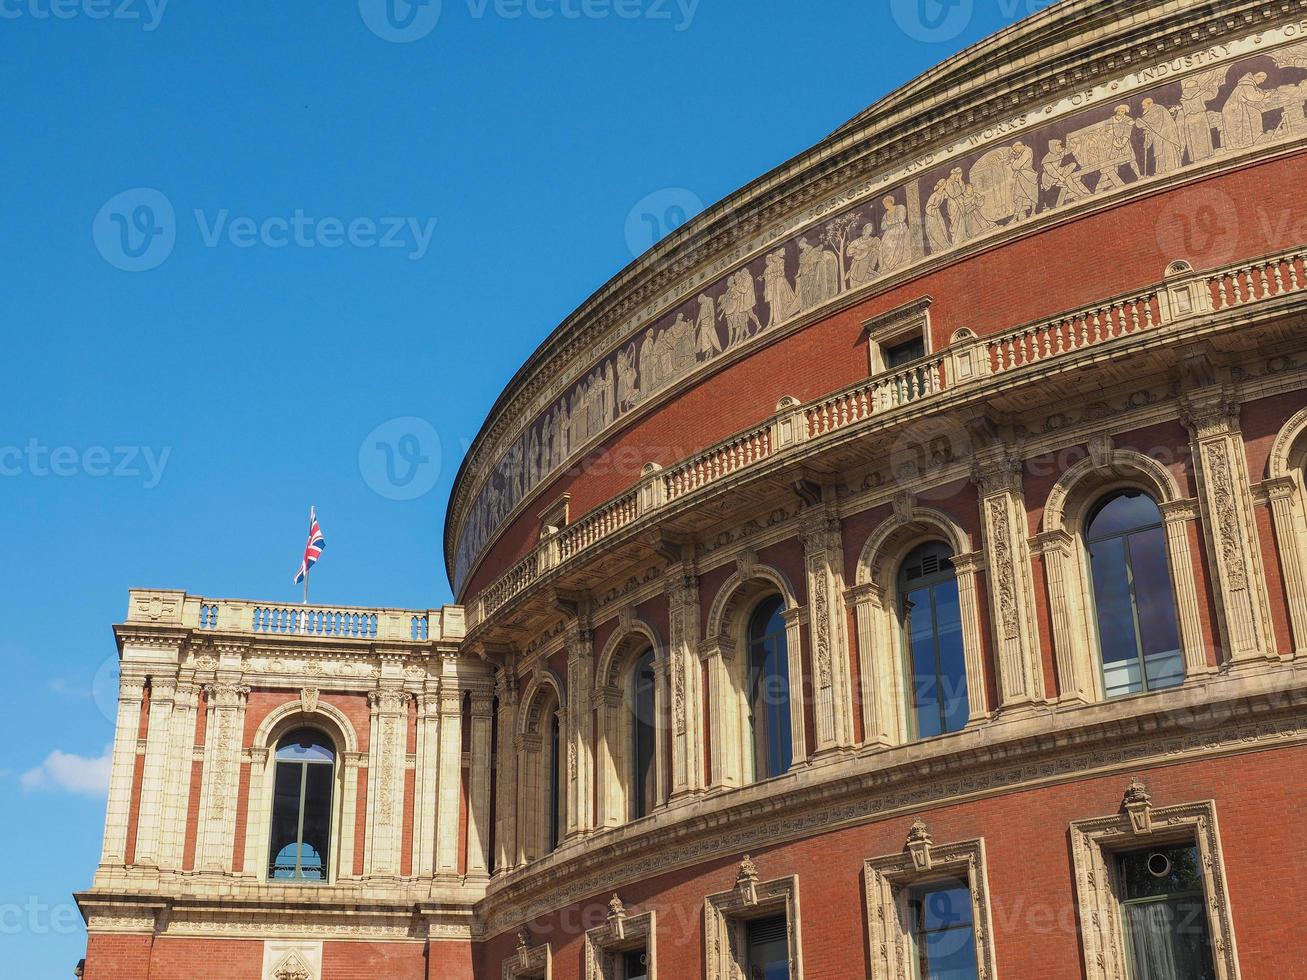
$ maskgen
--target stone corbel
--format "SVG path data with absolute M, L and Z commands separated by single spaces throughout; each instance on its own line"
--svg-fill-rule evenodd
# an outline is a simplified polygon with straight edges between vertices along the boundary
M 743 858 L 738 870 L 735 885 L 735 889 L 743 906 L 747 908 L 754 908 L 758 903 L 758 892 L 759 874 L 756 866 L 747 853 Z
M 1151 834 L 1153 827 L 1151 813 L 1152 808 L 1151 798 L 1142 782 L 1137 777 L 1132 779 L 1124 795 L 1122 806 L 1129 819 L 1133 832 L 1138 835 L 1146 835 Z
M 911 857 L 915 870 L 919 873 L 925 873 L 931 871 L 933 866 L 932 851 L 934 840 L 924 820 L 917 819 L 910 829 L 905 847 Z

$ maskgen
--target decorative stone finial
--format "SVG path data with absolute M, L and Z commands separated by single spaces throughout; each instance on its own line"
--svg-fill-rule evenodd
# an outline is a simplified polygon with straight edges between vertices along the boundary
M 931 870 L 932 864 L 931 850 L 934 844 L 933 839 L 927 825 L 922 819 L 918 818 L 911 827 L 906 842 L 907 849 L 911 855 L 915 869 L 919 872 L 926 872 Z
M 757 868 L 750 856 L 746 854 L 742 860 L 737 873 L 736 888 L 746 906 L 751 907 L 757 905 L 757 887 L 759 876 Z
M 1123 799 L 1123 807 L 1130 820 L 1131 828 L 1134 833 L 1140 835 L 1150 834 L 1152 830 L 1151 811 L 1151 797 L 1142 781 L 1137 777 L 1133 777 L 1125 792 Z
M 625 921 L 627 914 L 625 907 L 618 895 L 614 893 L 609 902 L 608 922 L 615 938 L 620 941 L 625 940 Z

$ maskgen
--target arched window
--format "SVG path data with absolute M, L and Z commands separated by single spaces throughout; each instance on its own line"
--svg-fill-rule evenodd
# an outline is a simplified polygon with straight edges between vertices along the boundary
M 1173 686 L 1183 681 L 1184 668 L 1162 516 L 1156 503 L 1142 491 L 1119 491 L 1100 502 L 1091 514 L 1085 532 L 1105 694 L 1112 697 Z
M 749 624 L 748 690 L 755 779 L 772 778 L 788 771 L 792 763 L 789 672 L 786 629 L 783 616 L 784 604 L 780 595 L 765 600 L 754 612 Z
M 269 858 L 269 879 L 297 881 L 327 881 L 328 875 L 335 762 L 335 751 L 330 741 L 320 731 L 305 728 L 291 732 L 278 743 L 275 758 L 274 793 Z
M 916 547 L 905 559 L 898 575 L 899 611 L 906 675 L 911 693 L 909 724 L 914 738 L 921 739 L 959 730 L 967 724 L 970 714 L 958 586 L 950 547 L 938 541 Z
M 637 660 L 631 675 L 628 702 L 630 714 L 630 820 L 638 819 L 651 813 L 656 802 L 656 715 L 654 653 L 650 649 Z
M 550 852 L 556 849 L 561 841 L 561 830 L 564 825 L 564 807 L 565 803 L 561 752 L 564 747 L 558 710 L 554 706 L 549 713 L 548 806 L 548 822 L 547 845 Z

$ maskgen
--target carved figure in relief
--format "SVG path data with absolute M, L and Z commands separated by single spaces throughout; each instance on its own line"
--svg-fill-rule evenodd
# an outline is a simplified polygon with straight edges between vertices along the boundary
M 947 251 L 952 244 L 944 210 L 947 201 L 946 180 L 940 179 L 937 183 L 925 206 L 925 223 L 927 239 L 932 253 Z
M 798 294 L 790 283 L 786 271 L 786 251 L 782 249 L 769 254 L 765 261 L 765 268 L 761 280 L 764 285 L 764 297 L 770 308 L 769 327 L 788 321 L 799 312 L 799 301 Z
M 1039 182 L 1033 164 L 1033 149 L 1020 140 L 1011 147 L 1009 166 L 1012 176 L 1014 215 L 1019 220 L 1029 217 L 1038 210 L 1039 192 Z
M 1048 144 L 1049 150 L 1041 162 L 1043 173 L 1040 186 L 1045 190 L 1057 189 L 1058 195 L 1054 206 L 1057 207 L 1089 196 L 1090 192 L 1085 185 L 1081 176 L 1079 163 L 1075 160 L 1067 161 L 1068 154 L 1062 140 L 1052 139 Z
M 1221 109 L 1222 123 L 1221 132 L 1222 150 L 1244 149 L 1252 146 L 1263 138 L 1265 129 L 1263 117 L 1264 110 L 1275 107 L 1266 103 L 1272 101 L 1272 94 L 1260 86 L 1267 80 L 1266 72 L 1256 72 L 1243 75 Z
M 747 340 L 750 335 L 749 329 L 752 324 L 759 330 L 763 328 L 756 314 L 757 296 L 752 277 L 748 269 L 744 268 L 733 274 L 728 280 L 727 290 L 722 300 L 722 311 L 728 326 L 728 348 L 733 348 Z
M 649 328 L 645 333 L 641 341 L 639 353 L 640 390 L 640 397 L 642 401 L 660 388 L 660 380 L 658 376 L 656 337 L 653 329 Z
M 796 284 L 801 310 L 811 309 L 837 296 L 840 290 L 839 262 L 835 253 L 828 249 L 815 246 L 806 236 L 799 242 L 799 262 Z
M 954 167 L 944 182 L 945 208 L 951 233 L 950 237 L 952 245 L 958 245 L 966 241 L 963 216 L 964 212 L 963 198 L 965 194 L 966 184 L 962 167 Z
M 875 277 L 880 261 L 882 250 L 882 242 L 875 234 L 875 226 L 869 223 L 864 226 L 861 236 L 848 244 L 847 250 L 852 261 L 847 277 L 847 283 L 851 289 L 871 282 Z
M 912 260 L 911 247 L 911 233 L 908 223 L 907 206 L 897 203 L 893 196 L 885 196 L 882 201 L 885 212 L 882 222 L 881 272 L 891 273 L 908 264 Z
M 1307 81 L 1295 84 L 1280 86 L 1276 91 L 1276 98 L 1283 108 L 1282 120 L 1275 135 L 1285 138 L 1307 134 Z
M 629 411 L 639 400 L 638 377 L 636 367 L 636 346 L 632 344 L 618 352 L 616 361 L 617 365 L 616 393 L 618 412 Z
M 1137 181 L 1141 174 L 1133 137 L 1137 122 L 1130 113 L 1130 105 L 1117 105 L 1111 119 L 1071 135 L 1069 145 L 1074 155 L 1083 162 L 1086 171 L 1097 170 L 1100 177 L 1094 189 L 1096 194 L 1126 186 L 1121 171 L 1125 166 Z
M 696 349 L 701 359 L 708 360 L 721 353 L 723 349 L 718 332 L 717 325 L 718 315 L 715 300 L 707 294 L 701 294 L 698 298 L 699 310 L 696 322 Z
M 1142 103 L 1142 110 L 1138 125 L 1145 133 L 1145 162 L 1150 151 L 1153 159 L 1151 174 L 1159 176 L 1169 174 L 1183 166 L 1184 143 L 1181 129 L 1176 120 L 1181 111 L 1179 107 L 1170 108 L 1159 105 L 1151 98 L 1145 98 Z
M 1190 163 L 1199 163 L 1211 157 L 1215 152 L 1213 130 L 1220 127 L 1222 118 L 1220 113 L 1209 110 L 1209 103 L 1217 97 L 1225 70 L 1218 68 L 1183 80 L 1181 84 L 1180 124 Z
M 675 358 L 675 325 L 660 332 L 657 337 L 656 348 L 658 385 L 659 389 L 664 387 L 676 379 Z
M 672 377 L 679 378 L 693 369 L 696 362 L 696 348 L 695 325 L 683 314 L 678 314 L 676 320 L 666 332 L 670 335 L 672 354 Z
M 963 223 L 966 229 L 966 236 L 968 240 L 978 237 L 994 229 L 997 225 L 983 214 L 983 199 L 974 184 L 968 184 L 963 195 Z

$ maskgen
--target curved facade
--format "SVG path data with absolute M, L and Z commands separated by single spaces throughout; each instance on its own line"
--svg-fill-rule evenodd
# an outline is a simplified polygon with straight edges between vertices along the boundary
M 1099 4 L 1067 0 L 968 50 L 869 109 L 818 146 L 702 215 L 610 282 L 536 351 L 497 402 L 455 482 L 445 554 L 460 606 L 431 611 L 312 609 L 139 591 L 119 628 L 123 684 L 103 861 L 81 902 L 90 933 L 86 976 L 321 976 L 638 979 L 644 977 L 1250 978 L 1307 974 L 1297 902 L 1307 868 L 1297 831 L 1307 799 L 1307 484 L 1307 359 L 1301 333 L 1307 301 L 1307 3 Z

